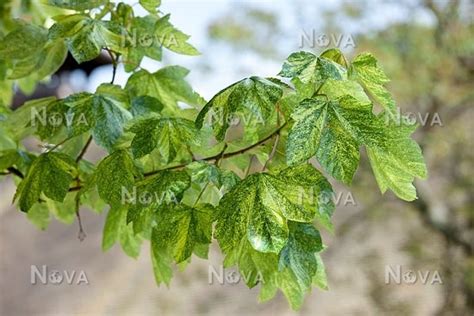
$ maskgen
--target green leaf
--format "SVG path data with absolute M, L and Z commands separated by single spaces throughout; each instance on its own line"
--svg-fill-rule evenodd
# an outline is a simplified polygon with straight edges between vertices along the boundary
M 203 161 L 196 161 L 187 165 L 187 169 L 189 170 L 191 175 L 191 179 L 193 183 L 200 183 L 202 184 L 211 183 L 218 188 L 223 188 L 226 190 L 228 190 L 235 186 L 241 179 L 233 172 L 229 170 L 223 170 L 213 164 L 208 163 Z
M 165 284 L 169 285 L 172 275 L 172 270 L 170 266 L 172 262 L 172 257 L 167 253 L 167 249 L 162 247 L 162 244 L 160 244 L 160 237 L 156 230 L 154 230 L 152 235 L 151 242 L 151 254 L 153 270 L 155 278 L 156 283 L 159 285 L 164 282 Z
M 384 193 L 387 189 L 391 189 L 398 197 L 404 200 L 409 201 L 416 199 L 416 190 L 412 183 L 415 177 L 425 179 L 427 175 L 426 167 L 420 147 L 410 136 L 412 132 L 416 129 L 416 126 L 407 124 L 406 122 L 401 121 L 399 125 L 392 123 L 388 125 L 385 131 L 384 137 L 376 138 L 372 143 L 367 146 L 367 151 L 371 165 L 381 192 Z
M 5 170 L 10 167 L 16 164 L 17 162 L 21 157 L 20 158 L 20 153 L 15 149 L 11 149 L 7 150 L 4 150 L 0 151 L 0 170 Z
M 150 73 L 145 70 L 138 71 L 131 76 L 130 77 L 127 82 L 126 87 L 132 97 L 137 97 L 147 95 L 156 98 L 171 111 L 178 111 L 178 102 L 184 102 L 191 105 L 197 105 L 202 103 L 202 99 L 191 87 L 184 79 L 190 71 L 180 66 L 169 66 L 161 69 L 154 73 Z
M 48 226 L 51 220 L 50 215 L 48 208 L 45 204 L 38 204 L 40 203 L 33 205 L 31 209 L 28 212 L 26 216 L 37 228 L 41 230 L 45 230 Z
M 67 45 L 64 40 L 54 40 L 56 41 L 51 41 L 46 44 L 39 58 L 38 65 L 37 63 L 38 68 L 35 75 L 38 80 L 40 80 L 55 73 L 62 65 L 66 59 L 68 51 Z
M 131 157 L 126 150 L 118 150 L 113 153 L 101 161 L 98 166 L 95 173 L 95 179 L 100 197 L 109 204 L 114 205 L 120 205 L 125 203 L 124 198 L 124 189 L 128 192 L 132 191 L 135 183 L 135 176 L 138 172 Z
M 367 90 L 371 97 L 385 109 L 387 113 L 396 114 L 396 109 L 395 102 L 390 93 L 384 86 L 384 85 L 390 81 L 381 68 L 377 65 L 377 61 L 373 55 L 369 53 L 362 53 L 355 57 L 350 67 L 349 76 L 351 79 L 356 80 Z
M 158 20 L 155 26 L 155 34 L 158 38 L 163 46 L 170 50 L 180 54 L 189 55 L 199 55 L 199 51 L 186 41 L 191 37 L 185 34 L 177 29 L 169 22 L 170 15 L 168 14 Z
M 161 112 L 164 107 L 162 103 L 157 99 L 149 96 L 140 96 L 132 99 L 131 104 L 131 112 L 134 117 L 147 115 L 148 114 L 153 113 L 157 113 Z
M 283 95 L 283 90 L 281 86 L 267 79 L 253 76 L 237 82 L 217 93 L 204 107 L 200 112 L 196 119 L 196 127 L 200 129 L 203 125 L 206 115 L 210 112 L 214 132 L 218 140 L 223 140 L 230 121 L 237 112 L 244 110 L 256 116 L 259 120 L 264 121 L 270 117 L 275 111 L 276 104 Z
M 144 17 L 134 17 L 131 22 L 130 31 L 132 39 L 131 40 L 131 46 L 127 48 L 126 52 L 124 55 L 124 65 L 126 71 L 132 71 L 138 67 L 145 56 L 152 58 L 152 59 L 160 61 L 162 57 L 162 45 L 155 35 L 154 32 L 155 25 L 159 19 L 155 16 L 149 15 Z
M 211 242 L 212 226 L 212 214 L 210 208 L 203 206 L 192 207 L 182 204 L 170 209 L 163 210 L 160 214 L 159 220 L 154 232 L 157 244 L 161 248 L 171 248 L 170 252 L 177 263 L 182 262 L 190 258 L 196 246 L 200 244 L 208 244 Z
M 119 238 L 119 233 L 121 221 L 121 214 L 124 207 L 112 207 L 108 212 L 103 231 L 102 247 L 103 251 L 106 251 L 112 247 Z
M 78 63 L 82 63 L 94 59 L 100 55 L 102 48 L 109 48 L 113 51 L 123 53 L 126 44 L 124 38 L 121 34 L 120 28 L 112 22 L 106 21 L 99 21 L 84 15 L 77 14 L 75 15 L 65 15 L 56 18 L 56 23 L 50 28 L 50 38 L 54 39 L 61 38 L 66 38 L 69 50 L 74 58 Z
M 102 246 L 103 251 L 106 251 L 112 247 L 118 239 L 125 253 L 132 258 L 137 258 L 140 252 L 141 240 L 140 236 L 135 236 L 132 226 L 126 223 L 126 218 L 127 214 L 126 207 L 122 206 L 112 206 L 107 216 L 104 228 Z
M 253 174 L 249 176 L 224 195 L 219 205 L 219 217 L 216 227 L 216 236 L 224 253 L 234 251 L 243 239 L 248 239 L 253 248 L 261 252 L 268 252 L 279 253 L 286 243 L 288 238 L 288 228 L 287 221 L 309 222 L 313 220 L 319 208 L 319 201 L 309 200 L 308 196 L 319 196 L 323 190 L 327 190 L 330 185 L 318 171 L 309 165 L 301 165 L 283 170 L 277 175 L 263 174 Z
M 42 27 L 32 24 L 23 23 L 5 36 L 4 38 L 0 40 L 0 59 L 13 59 L 17 60 L 26 58 L 37 54 L 44 46 L 47 40 L 47 31 Z
M 21 211 L 27 212 L 33 205 L 39 201 L 41 193 L 49 198 L 59 202 L 63 201 L 69 189 L 69 186 L 76 172 L 76 164 L 72 158 L 64 154 L 56 152 L 48 152 L 37 157 L 33 162 L 26 176 L 18 186 L 14 200 L 18 198 Z
M 107 84 L 103 84 L 97 88 L 96 94 L 84 93 L 75 94 L 65 99 L 64 103 L 71 108 L 68 113 L 72 120 L 68 127 L 71 135 L 75 136 L 92 129 L 92 135 L 96 143 L 109 151 L 113 150 L 116 143 L 122 135 L 125 123 L 133 117 L 128 110 L 128 97 L 119 86 Z
M 342 80 L 347 79 L 347 70 L 337 62 L 326 58 L 322 55 L 319 57 L 311 53 L 302 51 L 291 54 L 284 63 L 278 76 L 289 78 L 297 78 L 304 84 L 320 84 L 327 79 Z
M 371 103 L 363 103 L 352 97 L 347 95 L 335 101 L 329 101 L 323 98 L 316 98 L 304 100 L 293 113 L 292 117 L 295 123 L 289 133 L 286 150 L 288 164 L 296 164 L 306 160 L 315 155 L 323 168 L 335 178 L 350 185 L 359 161 L 359 149 L 361 145 L 366 145 L 369 158 L 381 191 L 385 192 L 389 187 L 401 198 L 409 201 L 416 198 L 416 192 L 412 183 L 415 177 L 426 178 L 426 168 L 421 151 L 417 143 L 410 138 L 410 134 L 414 131 L 415 127 L 402 122 L 398 124 L 392 120 L 383 120 L 388 116 L 383 113 L 378 116 L 373 115 Z
M 142 231 L 146 229 L 143 225 L 152 224 L 147 222 L 143 222 L 144 219 L 148 218 L 148 209 L 156 210 L 159 206 L 179 203 L 183 193 L 190 185 L 190 179 L 186 172 L 182 171 L 161 171 L 156 174 L 136 182 L 132 190 L 124 191 L 124 203 L 129 206 L 127 217 L 127 223 L 137 221 L 143 221 L 135 227 L 136 232 Z
M 48 4 L 54 6 L 66 9 L 81 11 L 96 8 L 107 3 L 109 1 L 105 0 L 48 0 Z
M 316 258 L 314 254 L 323 250 L 322 240 L 318 231 L 310 224 L 290 222 L 290 233 L 288 241 L 279 256 L 279 270 L 288 269 L 292 276 L 296 281 L 302 292 L 306 292 L 310 289 L 318 267 Z
M 140 119 L 133 124 L 129 130 L 135 134 L 131 144 L 131 148 L 135 158 L 141 157 L 149 153 L 157 147 L 167 163 L 173 160 L 179 151 L 184 149 L 195 141 L 197 132 L 192 121 L 180 118 L 166 117 L 160 117 L 156 115 L 146 118 Z
M 308 99 L 301 102 L 291 117 L 296 121 L 289 134 L 286 151 L 287 157 L 287 162 L 291 165 L 297 164 L 310 158 L 316 154 L 318 160 L 325 170 L 335 178 L 345 183 L 350 184 L 359 162 L 360 131 L 368 128 L 373 120 L 372 108 L 370 104 L 361 104 L 351 97 L 345 97 L 337 101 L 328 101 L 324 99 Z
M 149 12 L 153 14 L 156 13 L 157 13 L 157 6 L 158 8 L 161 4 L 161 0 L 139 0 L 140 5 Z

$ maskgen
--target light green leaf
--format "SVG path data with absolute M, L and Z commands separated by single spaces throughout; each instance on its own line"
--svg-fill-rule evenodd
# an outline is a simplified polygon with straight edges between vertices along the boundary
M 161 0 L 139 0 L 140 5 L 149 12 L 153 14 L 156 13 L 157 13 L 157 6 L 158 8 L 161 4 Z
M 112 206 L 107 216 L 103 232 L 102 248 L 104 252 L 112 247 L 118 239 L 125 253 L 132 258 L 137 258 L 140 252 L 141 238 L 133 233 L 133 229 L 132 226 L 126 223 L 126 218 L 127 214 L 126 207 L 122 206 Z
M 27 212 L 33 205 L 39 201 L 41 193 L 49 198 L 59 202 L 63 201 L 69 189 L 69 186 L 77 171 L 74 160 L 70 157 L 64 154 L 56 152 L 48 152 L 37 157 L 33 162 L 26 176 L 18 186 L 14 200 L 18 198 L 21 211 Z
M 199 55 L 199 51 L 186 41 L 191 37 L 185 34 L 174 27 L 169 21 L 170 15 L 168 14 L 158 20 L 155 26 L 155 34 L 158 38 L 163 46 L 170 50 L 180 54 L 189 55 Z
M 169 66 L 161 69 L 154 73 L 150 73 L 145 70 L 141 70 L 133 74 L 127 81 L 126 88 L 132 97 L 137 97 L 147 95 L 156 98 L 171 111 L 174 112 L 178 110 L 178 102 L 184 102 L 190 105 L 198 105 L 202 103 L 202 99 L 191 87 L 184 79 L 190 71 L 180 66 Z
M 156 283 L 159 285 L 164 282 L 167 285 L 169 285 L 172 275 L 171 262 L 172 264 L 172 256 L 168 254 L 167 249 L 162 247 L 162 244 L 160 244 L 160 237 L 156 230 L 154 230 L 151 240 L 151 250 L 150 248 L 153 270 L 154 274 Z
M 237 82 L 217 93 L 204 107 L 200 112 L 196 119 L 196 127 L 200 129 L 203 126 L 206 115 L 210 114 L 215 135 L 218 140 L 223 140 L 230 121 L 237 112 L 241 111 L 245 111 L 254 115 L 262 122 L 269 118 L 275 111 L 276 104 L 283 95 L 283 90 L 281 86 L 267 79 L 253 76 Z
M 30 220 L 38 229 L 42 230 L 45 230 L 48 226 L 51 220 L 49 211 L 47 206 L 44 204 L 36 203 L 38 204 L 33 205 L 26 215 L 29 221 Z
M 385 109 L 388 113 L 395 114 L 396 110 L 395 102 L 390 93 L 384 86 L 384 85 L 390 81 L 381 68 L 377 64 L 377 60 L 369 53 L 362 53 L 355 57 L 350 67 L 349 74 L 350 78 L 357 81 L 367 90 L 371 97 Z
M 416 190 L 412 183 L 415 177 L 425 179 L 427 175 L 426 167 L 420 147 L 410 136 L 416 127 L 405 122 L 401 121 L 399 125 L 392 123 L 388 124 L 383 137 L 377 138 L 367 146 L 367 151 L 371 165 L 381 192 L 384 193 L 387 189 L 391 189 L 398 197 L 404 200 L 409 201 L 416 199 Z

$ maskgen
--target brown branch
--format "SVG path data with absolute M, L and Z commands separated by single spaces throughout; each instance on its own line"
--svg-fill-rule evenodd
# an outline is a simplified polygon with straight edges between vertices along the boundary
M 264 138 L 257 142 L 249 146 L 239 150 L 222 154 L 220 153 L 216 155 L 199 159 L 201 161 L 212 161 L 218 159 L 226 159 L 238 155 L 242 154 L 252 149 L 261 145 L 270 139 L 276 134 L 280 132 L 286 125 L 286 122 L 283 124 L 273 132 Z M 171 170 L 183 168 L 190 163 L 184 163 L 177 165 L 168 167 L 148 172 L 143 175 L 146 177 L 151 176 L 165 170 Z

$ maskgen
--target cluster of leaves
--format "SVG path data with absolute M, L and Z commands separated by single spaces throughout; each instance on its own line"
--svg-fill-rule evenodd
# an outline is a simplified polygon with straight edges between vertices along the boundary
M 46 228 L 51 214 L 67 223 L 73 221 L 82 204 L 99 213 L 109 205 L 103 238 L 104 251 L 119 242 L 126 254 L 136 258 L 144 241 L 150 240 L 154 276 L 158 284 L 171 282 L 173 263 L 183 266 L 190 262 L 192 255 L 207 259 L 210 243 L 216 238 L 225 257 L 224 267 L 237 266 L 249 287 L 261 284 L 260 300 L 270 300 L 280 288 L 294 309 L 298 309 L 313 285 L 328 288 L 320 253 L 324 248 L 318 228 L 332 231 L 331 217 L 334 207 L 330 182 L 314 165 L 318 162 L 327 175 L 346 184 L 351 183 L 360 160 L 360 149 L 364 146 L 381 191 L 391 190 L 400 198 L 409 201 L 416 198 L 413 178 L 427 176 L 420 148 L 410 136 L 415 127 L 394 119 L 395 103 L 384 85 L 388 80 L 374 57 L 367 53 L 356 56 L 350 64 L 338 49 L 331 49 L 318 56 L 308 52 L 290 54 L 278 75 L 288 82 L 273 78 L 250 77 L 237 82 L 219 92 L 206 104 L 184 79 L 189 71 L 179 66 L 167 66 L 153 73 L 138 68 L 144 56 L 160 60 L 163 47 L 178 53 L 193 55 L 198 51 L 187 42 L 188 36 L 176 29 L 158 9 L 158 0 L 141 0 L 140 4 L 150 13 L 143 17 L 135 17 L 131 7 L 122 3 L 116 5 L 108 1 L 49 0 L 50 5 L 72 10 L 55 18 L 50 29 L 22 21 L 16 21 L 13 28 L 0 39 L 0 61 L 3 84 L 22 88 L 21 80 L 28 78 L 36 82 L 52 74 L 59 68 L 68 52 L 80 63 L 96 58 L 103 51 L 107 51 L 115 64 L 122 62 L 126 71 L 134 71 L 124 87 L 104 83 L 93 93 L 77 93 L 60 100 L 52 97 L 29 101 L 14 112 L 7 107 L 11 100 L 4 95 L 2 109 L 0 168 L 4 174 L 14 174 L 18 185 L 14 199 L 20 208 L 39 227 Z M 104 149 L 108 154 L 96 165 L 84 159 L 84 153 L 92 142 Z M 21 141 L 33 134 L 50 146 L 39 154 L 26 150 Z M 236 117 L 252 118 L 235 125 Z M 249 172 L 260 164 L 260 171 Z M 180 107 L 177 102 L 188 104 L 186 108 Z

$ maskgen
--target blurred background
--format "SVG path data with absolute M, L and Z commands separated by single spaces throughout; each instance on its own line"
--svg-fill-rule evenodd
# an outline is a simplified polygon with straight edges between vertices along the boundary
M 291 312 L 282 294 L 268 303 L 257 303 L 258 288 L 250 290 L 241 282 L 211 280 L 210 270 L 219 272 L 222 257 L 216 244 L 212 247 L 209 262 L 195 257 L 185 271 L 176 273 L 169 288 L 155 286 L 147 247 L 143 247 L 139 260 L 130 259 L 116 246 L 105 254 L 100 249 L 104 216 L 83 210 L 82 218 L 88 238 L 79 243 L 74 216 L 62 220 L 70 225 L 53 220 L 45 232 L 38 229 L 10 204 L 15 188 L 10 177 L 3 178 L 0 189 L 0 315 L 249 315 L 474 315 L 474 220 L 473 187 L 474 57 L 474 5 L 472 1 L 401 0 L 397 1 L 353 0 L 316 1 L 312 0 L 270 1 L 163 1 L 161 11 L 172 13 L 171 20 L 178 28 L 191 35 L 191 43 L 203 53 L 198 58 L 165 54 L 162 63 L 145 60 L 141 67 L 152 71 L 169 64 L 180 64 L 191 70 L 189 80 L 194 88 L 207 99 L 229 84 L 249 75 L 276 76 L 283 61 L 292 51 L 305 50 L 319 53 L 330 47 L 338 47 L 350 57 L 362 51 L 372 51 L 391 80 L 389 87 L 403 114 L 408 115 L 420 125 L 414 136 L 422 146 L 429 173 L 428 180 L 416 182 L 419 198 L 411 203 L 399 200 L 391 192 L 381 195 L 366 159 L 362 160 L 351 188 L 336 184 L 335 234 L 322 233 L 328 248 L 322 255 L 328 273 L 329 291 L 314 290 L 298 313 Z M 20 94 L 14 97 L 17 107 L 29 98 L 55 94 L 62 97 L 77 91 L 94 91 L 99 84 L 110 80 L 112 65 L 104 58 L 79 66 L 70 59 L 49 84 L 41 86 L 30 97 Z M 73 284 L 30 284 L 32 264 L 40 270 L 44 264 L 51 270 L 76 272 Z M 124 85 L 128 76 L 119 67 L 116 83 Z M 99 152 L 93 149 L 87 153 L 86 159 L 98 160 Z M 87 282 L 78 283 L 80 274 L 86 275 Z M 401 277 L 398 281 L 393 276 L 399 272 Z

